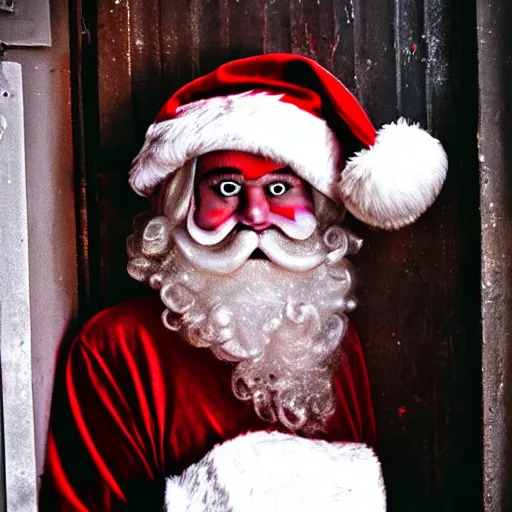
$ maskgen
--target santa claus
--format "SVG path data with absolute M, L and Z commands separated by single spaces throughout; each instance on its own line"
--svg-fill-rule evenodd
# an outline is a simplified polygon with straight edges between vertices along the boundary
M 429 207 L 439 192 L 446 174 L 447 158 L 439 142 L 418 127 L 402 120 L 376 131 L 357 101 L 335 77 L 311 60 L 297 55 L 271 54 L 231 62 L 181 88 L 163 106 L 131 168 L 130 184 L 137 193 L 151 198 L 153 213 L 138 216 L 128 241 L 129 275 L 159 291 L 155 296 L 122 304 L 103 312 L 87 323 L 71 348 L 62 377 L 56 383 L 41 504 L 46 510 L 162 510 L 167 476 L 166 510 L 282 510 L 285 502 L 290 510 L 383 510 L 385 506 L 378 462 L 370 448 L 375 447 L 375 427 L 366 369 L 359 340 L 345 313 L 355 309 L 354 273 L 347 257 L 358 252 L 362 241 L 342 227 L 345 209 L 371 226 L 394 229 L 412 222 Z

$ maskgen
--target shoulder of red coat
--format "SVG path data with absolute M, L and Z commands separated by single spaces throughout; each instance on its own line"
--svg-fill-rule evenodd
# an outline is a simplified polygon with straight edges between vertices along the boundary
M 167 337 L 172 334 L 164 326 L 160 318 L 165 307 L 156 294 L 123 302 L 105 309 L 96 314 L 84 324 L 77 337 L 77 341 L 87 345 L 95 345 L 109 343 L 118 343 L 131 340 L 137 341 L 143 338 L 157 338 L 163 336 Z

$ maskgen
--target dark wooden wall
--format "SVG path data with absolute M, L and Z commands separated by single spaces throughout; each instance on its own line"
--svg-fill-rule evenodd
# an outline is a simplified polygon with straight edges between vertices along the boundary
M 512 144 L 512 46 L 512 2 L 505 0 L 489 0 L 478 4 L 477 20 L 478 32 L 480 117 L 479 122 L 479 156 L 481 176 L 482 268 L 482 307 L 483 349 L 482 353 L 484 433 L 484 500 L 486 512 L 504 512 L 512 510 L 512 359 L 510 351 L 512 344 Z
M 147 291 L 129 280 L 125 270 L 124 244 L 133 215 L 147 206 L 126 186 L 129 164 L 162 102 L 179 86 L 230 59 L 273 51 L 297 52 L 312 57 L 337 75 L 359 98 L 377 127 L 402 115 L 419 122 L 441 139 L 449 154 L 450 172 L 438 203 L 414 226 L 393 233 L 371 230 L 354 220 L 350 223 L 366 242 L 355 262 L 359 269 L 359 307 L 353 316 L 364 345 L 376 409 L 381 457 L 389 496 L 389 511 L 481 511 L 481 429 L 478 170 L 477 157 L 476 17 L 474 1 L 464 0 L 119 0 L 76 2 L 73 12 L 74 54 L 75 117 L 82 128 L 75 133 L 77 183 L 79 187 L 82 312 L 84 317 L 105 306 Z

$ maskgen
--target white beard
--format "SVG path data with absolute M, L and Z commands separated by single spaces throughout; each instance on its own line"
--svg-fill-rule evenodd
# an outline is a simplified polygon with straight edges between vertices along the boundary
M 169 329 L 180 332 L 188 342 L 197 347 L 208 347 L 220 359 L 236 363 L 231 377 L 234 395 L 244 401 L 251 401 L 258 416 L 269 422 L 279 421 L 290 430 L 320 430 L 334 411 L 333 374 L 339 362 L 339 347 L 347 326 L 345 311 L 355 308 L 355 301 L 352 296 L 353 274 L 345 255 L 359 250 L 360 242 L 338 226 L 334 226 L 304 242 L 292 241 L 276 230 L 267 230 L 261 236 L 251 231 L 236 231 L 223 243 L 214 247 L 202 247 L 188 236 L 183 226 L 173 227 L 165 217 L 156 217 L 129 240 L 129 274 L 136 279 L 149 282 L 151 286 L 160 290 L 162 300 L 168 309 L 163 314 L 163 322 Z M 269 259 L 247 259 L 257 246 L 266 253 Z M 272 243 L 261 243 L 265 238 Z

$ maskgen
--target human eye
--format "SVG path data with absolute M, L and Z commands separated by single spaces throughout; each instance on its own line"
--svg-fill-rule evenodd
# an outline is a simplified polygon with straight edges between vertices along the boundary
M 221 180 L 212 187 L 219 196 L 226 197 L 232 197 L 237 196 L 241 189 L 241 184 L 233 180 Z
M 291 184 L 286 181 L 279 181 L 268 184 L 266 188 L 267 190 L 267 194 L 272 197 L 279 197 L 285 194 L 292 186 Z

